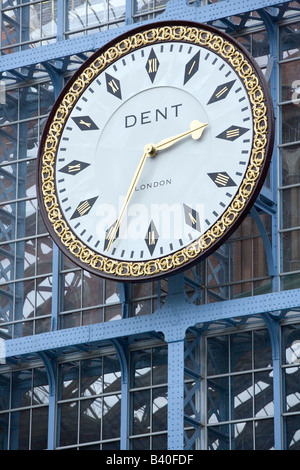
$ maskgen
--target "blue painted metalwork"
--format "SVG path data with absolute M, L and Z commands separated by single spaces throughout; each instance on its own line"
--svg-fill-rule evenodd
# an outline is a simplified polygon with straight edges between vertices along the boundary
M 284 291 L 240 299 L 236 299 L 215 303 L 197 306 L 187 302 L 182 295 L 174 295 L 173 299 L 169 298 L 165 305 L 152 314 L 115 321 L 77 327 L 20 338 L 6 340 L 6 357 L 10 357 L 26 355 L 30 353 L 37 353 L 41 351 L 62 350 L 76 345 L 97 343 L 101 341 L 109 341 L 113 339 L 145 333 L 160 332 L 173 340 L 177 338 L 181 340 L 188 328 L 204 323 L 215 322 L 230 319 L 236 317 L 242 318 L 271 312 L 279 316 L 282 311 L 290 310 L 299 306 L 300 302 L 300 288 L 288 291 Z
M 129 401 L 128 392 L 129 382 L 128 359 L 128 345 L 125 341 L 114 339 L 111 340 L 116 349 L 119 359 L 121 370 L 121 418 L 120 441 L 120 450 L 127 450 L 127 435 L 129 426 L 128 425 L 128 417 Z
M 277 318 L 267 313 L 266 312 L 263 316 L 269 331 L 272 347 L 273 371 L 273 389 L 274 411 L 274 442 L 276 451 L 282 449 L 282 431 L 281 408 L 281 379 L 280 356 L 280 341 L 279 326 L 279 322 Z
M 44 62 L 81 53 L 98 49 L 117 36 L 130 29 L 136 27 L 136 24 L 126 25 L 122 27 L 78 38 L 74 38 L 63 41 L 60 40 L 53 44 L 4 55 L 0 56 L 0 72 Z M 242 0 L 227 0 L 201 7 L 187 5 L 186 0 L 172 0 L 167 3 L 167 9 L 155 19 L 160 20 L 166 19 L 170 20 L 179 18 L 186 20 L 202 22 L 207 22 L 232 16 L 255 10 L 260 10 L 280 4 L 281 5 L 287 4 L 291 0 L 284 0 L 280 2 L 272 0 L 249 0 L 246 2 Z M 147 20 L 138 24 L 146 24 L 154 20 Z M 128 19 L 128 10 L 126 16 Z
M 263 240 L 268 265 L 268 269 L 269 275 L 273 277 L 274 278 L 277 274 L 276 269 L 275 271 L 275 266 L 272 247 L 267 233 L 264 225 L 260 218 L 257 210 L 256 209 L 255 204 L 251 209 L 251 214 L 255 221 L 259 229 L 261 236 Z
M 260 14 L 264 21 L 265 26 L 268 33 L 270 46 L 271 69 L 269 73 L 269 79 L 271 95 L 273 101 L 273 105 L 275 121 L 277 124 L 277 103 L 278 85 L 277 62 L 277 53 L 278 49 L 277 38 L 277 28 L 269 13 L 265 10 L 261 10 Z M 280 283 L 278 269 L 279 271 L 278 252 L 278 240 L 277 235 L 279 226 L 278 222 L 277 210 L 272 216 L 272 248 L 274 268 L 274 275 L 272 281 L 272 287 L 274 292 L 280 290 Z M 272 199 L 275 206 L 277 207 L 278 205 L 277 185 L 278 179 L 277 152 L 278 152 L 276 145 L 273 151 L 273 158 L 271 164 L 270 171 L 271 183 Z M 277 142 L 277 126 L 275 126 L 275 142 Z
M 41 351 L 38 355 L 42 358 L 47 373 L 49 384 L 49 396 L 48 419 L 48 443 L 47 450 L 54 450 L 55 446 L 55 426 L 56 404 L 56 359 L 53 355 L 49 355 L 49 353 L 45 353 Z
M 63 41 L 64 37 L 64 21 L 65 11 L 64 4 L 64 0 L 57 0 L 57 40 L 58 42 Z
M 190 282 L 199 292 L 199 282 L 185 279 L 183 273 L 168 279 L 168 296 L 163 307 L 157 309 L 155 313 L 139 317 L 128 318 L 128 286 L 119 284 L 120 299 L 123 305 L 122 320 L 90 325 L 62 330 L 58 330 L 59 269 L 59 249 L 54 245 L 53 249 L 52 320 L 50 332 L 36 335 L 7 340 L 5 346 L 7 359 L 35 353 L 43 359 L 48 375 L 50 388 L 49 409 L 48 449 L 54 448 L 55 424 L 55 356 L 69 348 L 84 345 L 106 344 L 113 342 L 119 357 L 122 372 L 121 433 L 121 449 L 127 449 L 128 415 L 128 344 L 122 338 L 155 333 L 163 334 L 168 346 L 169 357 L 168 370 L 168 433 L 169 449 L 183 449 L 184 443 L 183 423 L 184 419 L 184 343 L 187 331 L 196 330 L 199 335 L 199 324 L 205 327 L 213 322 L 227 321 L 235 324 L 235 317 L 242 319 L 255 315 L 263 317 L 269 330 L 273 348 L 274 394 L 274 415 L 275 445 L 276 449 L 281 449 L 281 410 L 279 338 L 279 320 L 287 310 L 300 307 L 300 289 L 279 292 L 277 231 L 278 227 L 276 204 L 277 200 L 277 176 L 276 151 L 271 172 L 271 192 L 264 188 L 252 212 L 264 241 L 270 274 L 273 279 L 273 293 L 269 294 L 202 305 L 197 305 L 185 297 L 184 282 Z M 228 0 L 201 7 L 189 6 L 183 1 L 173 0 L 168 3 L 165 12 L 156 19 L 163 20 L 180 19 L 207 22 L 257 10 L 268 32 L 271 50 L 270 54 L 273 59 L 269 64 L 268 75 L 270 79 L 272 97 L 275 106 L 277 98 L 277 79 L 276 75 L 277 41 L 274 19 L 280 18 L 289 2 L 284 0 L 279 3 L 271 0 L 232 1 Z M 51 65 L 52 60 L 97 49 L 117 35 L 135 26 L 131 22 L 131 3 L 127 1 L 125 26 L 101 33 L 63 41 L 63 0 L 58 0 L 58 31 L 57 42 L 51 45 L 0 56 L 0 71 L 8 71 L 17 68 L 29 66 L 42 62 L 45 66 L 53 82 L 57 96 L 62 86 L 62 75 L 57 62 L 55 68 Z M 265 211 L 272 216 L 272 244 L 270 244 L 265 228 L 258 214 L 259 209 Z M 185 416 L 186 421 L 196 428 L 199 423 L 195 436 L 199 439 L 200 421 L 199 414 L 196 421 Z M 198 389 L 200 384 L 199 372 L 194 371 Z M 234 26 L 227 22 L 229 28 Z M 198 291 L 195 297 L 200 296 Z

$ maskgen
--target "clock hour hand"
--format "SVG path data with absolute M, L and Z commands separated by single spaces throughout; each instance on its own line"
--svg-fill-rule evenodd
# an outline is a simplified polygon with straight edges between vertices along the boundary
M 130 185 L 124 202 L 118 218 L 113 228 L 109 233 L 109 240 L 108 244 L 106 248 L 107 252 L 109 250 L 111 245 L 115 238 L 119 228 L 122 219 L 130 199 L 133 193 L 138 180 L 142 172 L 147 157 L 152 156 L 151 152 L 152 146 L 148 144 L 144 148 L 144 152 L 142 157 L 136 170 L 133 178 Z
M 202 123 L 197 120 L 193 120 L 190 124 L 190 129 L 182 133 L 162 140 L 156 144 L 148 144 L 151 146 L 151 150 L 149 152 L 149 156 L 154 156 L 157 152 L 157 151 L 165 149 L 171 146 L 179 141 L 189 135 L 195 140 L 199 139 L 201 137 L 204 130 L 208 123 Z
M 112 229 L 110 230 L 108 235 L 109 239 L 106 249 L 108 251 L 115 238 L 119 228 L 123 216 L 138 180 L 142 172 L 147 157 L 151 157 L 155 156 L 158 150 L 162 150 L 169 147 L 177 142 L 182 139 L 189 135 L 196 140 L 200 138 L 202 134 L 204 129 L 208 124 L 206 123 L 202 123 L 197 120 L 193 120 L 190 124 L 190 129 L 187 131 L 177 135 L 165 139 L 161 141 L 156 144 L 147 144 L 144 148 L 144 152 L 142 157 L 137 168 L 129 188 L 123 205 L 118 218 Z

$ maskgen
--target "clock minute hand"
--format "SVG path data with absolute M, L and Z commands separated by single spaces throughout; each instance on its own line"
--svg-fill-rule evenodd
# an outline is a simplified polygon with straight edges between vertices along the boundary
M 187 136 L 191 134 L 192 138 L 196 140 L 200 138 L 205 128 L 208 124 L 209 123 L 201 123 L 201 122 L 197 120 L 193 120 L 190 124 L 190 130 L 186 131 L 182 133 L 162 140 L 156 144 L 155 143 L 154 147 L 156 151 L 165 149 L 176 143 Z
M 124 202 L 118 218 L 113 228 L 109 234 L 109 241 L 106 250 L 108 251 L 111 245 L 114 240 L 120 225 L 122 219 L 125 212 L 126 208 L 133 193 L 138 180 L 141 174 L 146 160 L 148 156 L 152 156 L 151 150 L 152 150 L 151 144 L 144 147 L 144 153 L 140 161 L 136 170 L 133 178 L 130 185 Z
M 109 241 L 106 250 L 108 251 L 111 245 L 115 238 L 124 214 L 130 199 L 134 191 L 134 189 L 141 174 L 147 157 L 151 157 L 155 156 L 158 150 L 162 150 L 169 147 L 177 142 L 182 139 L 191 134 L 192 138 L 196 140 L 200 138 L 202 134 L 204 129 L 208 124 L 206 123 L 202 123 L 197 120 L 193 120 L 190 124 L 190 129 L 180 134 L 165 139 L 161 141 L 157 144 L 147 144 L 144 148 L 144 153 L 140 161 L 130 185 L 123 205 L 118 218 L 113 228 L 109 234 Z

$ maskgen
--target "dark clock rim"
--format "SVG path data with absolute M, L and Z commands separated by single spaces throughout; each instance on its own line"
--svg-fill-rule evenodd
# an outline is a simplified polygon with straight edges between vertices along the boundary
M 44 129 L 42 134 L 37 157 L 37 197 L 43 220 L 50 235 L 54 242 L 68 259 L 81 268 L 95 275 L 118 282 L 133 282 L 137 283 L 142 282 L 153 281 L 171 276 L 189 269 L 212 254 L 227 240 L 243 221 L 248 214 L 256 199 L 264 183 L 269 167 L 271 161 L 274 143 L 275 130 L 273 106 L 272 101 L 266 80 L 261 70 L 255 60 L 245 48 L 233 38 L 229 35 L 212 26 L 197 22 L 182 20 L 177 21 L 172 20 L 170 21 L 160 21 L 150 22 L 128 30 L 128 31 L 117 36 L 92 54 L 76 71 L 69 80 L 56 99 L 54 104 L 50 112 Z M 101 272 L 76 258 L 62 242 L 59 236 L 55 233 L 44 205 L 42 192 L 41 173 L 42 158 L 44 151 L 44 147 L 52 121 L 61 102 L 66 93 L 86 68 L 100 55 L 104 52 L 129 36 L 155 28 L 164 27 L 169 27 L 179 26 L 201 28 L 207 31 L 220 36 L 232 43 L 236 49 L 242 53 L 253 68 L 263 90 L 267 110 L 266 115 L 268 123 L 267 138 L 267 144 L 265 150 L 265 156 L 261 172 L 255 187 L 247 201 L 243 209 L 228 229 L 213 243 L 211 247 L 200 253 L 194 258 L 187 261 L 181 266 L 176 266 L 169 270 L 151 274 L 145 274 L 135 277 L 134 275 L 126 276 L 119 275 L 102 271 Z M 162 256 L 155 259 L 163 259 L 167 256 Z M 120 263 L 126 261 L 119 259 Z M 150 263 L 153 260 L 145 260 Z

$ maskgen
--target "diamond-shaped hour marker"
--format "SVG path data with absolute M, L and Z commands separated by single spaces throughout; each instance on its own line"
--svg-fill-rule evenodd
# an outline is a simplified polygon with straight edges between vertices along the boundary
M 121 87 L 120 82 L 117 78 L 113 77 L 107 73 L 105 73 L 107 89 L 108 92 L 117 97 L 120 99 L 122 99 L 121 91 Z
M 160 64 L 154 50 L 152 48 L 149 55 L 147 62 L 145 67 L 151 81 L 153 83 L 154 80 L 158 70 Z
M 236 140 L 238 138 L 247 132 L 250 129 L 232 125 L 224 131 L 215 137 L 222 139 L 232 141 Z
M 185 220 L 186 224 L 200 232 L 200 224 L 199 213 L 194 209 L 185 204 L 182 205 L 184 206 Z
M 95 202 L 98 198 L 98 196 L 85 200 L 81 201 L 78 205 L 71 218 L 71 219 L 75 219 L 76 218 L 81 217 L 89 213 L 90 209 L 91 209 Z
M 90 164 L 85 162 L 74 160 L 73 161 L 66 165 L 58 171 L 66 174 L 75 175 L 90 165 Z
M 145 241 L 151 255 L 152 255 L 156 246 L 159 236 L 153 220 L 151 220 L 147 232 L 145 236 Z
M 216 173 L 208 173 L 208 175 L 212 180 L 218 187 L 225 187 L 236 186 L 236 184 L 228 174 L 227 172 L 220 172 Z
M 79 128 L 80 130 L 84 131 L 93 130 L 97 130 L 98 128 L 98 127 L 92 119 L 88 116 L 80 116 L 76 117 L 72 117 L 73 120 Z
M 207 104 L 211 104 L 215 102 L 219 101 L 226 98 L 232 87 L 235 82 L 235 80 L 225 83 L 222 84 L 217 87 L 209 100 Z
M 186 65 L 185 69 L 184 80 L 184 85 L 189 81 L 198 70 L 199 69 L 200 51 L 198 51 L 190 60 Z
M 117 223 L 117 219 L 106 231 L 105 238 L 104 246 L 104 250 L 106 250 L 109 244 L 111 239 L 112 239 L 112 242 L 118 238 L 119 234 L 119 228 L 118 228 L 116 233 L 114 233 L 114 229 Z

